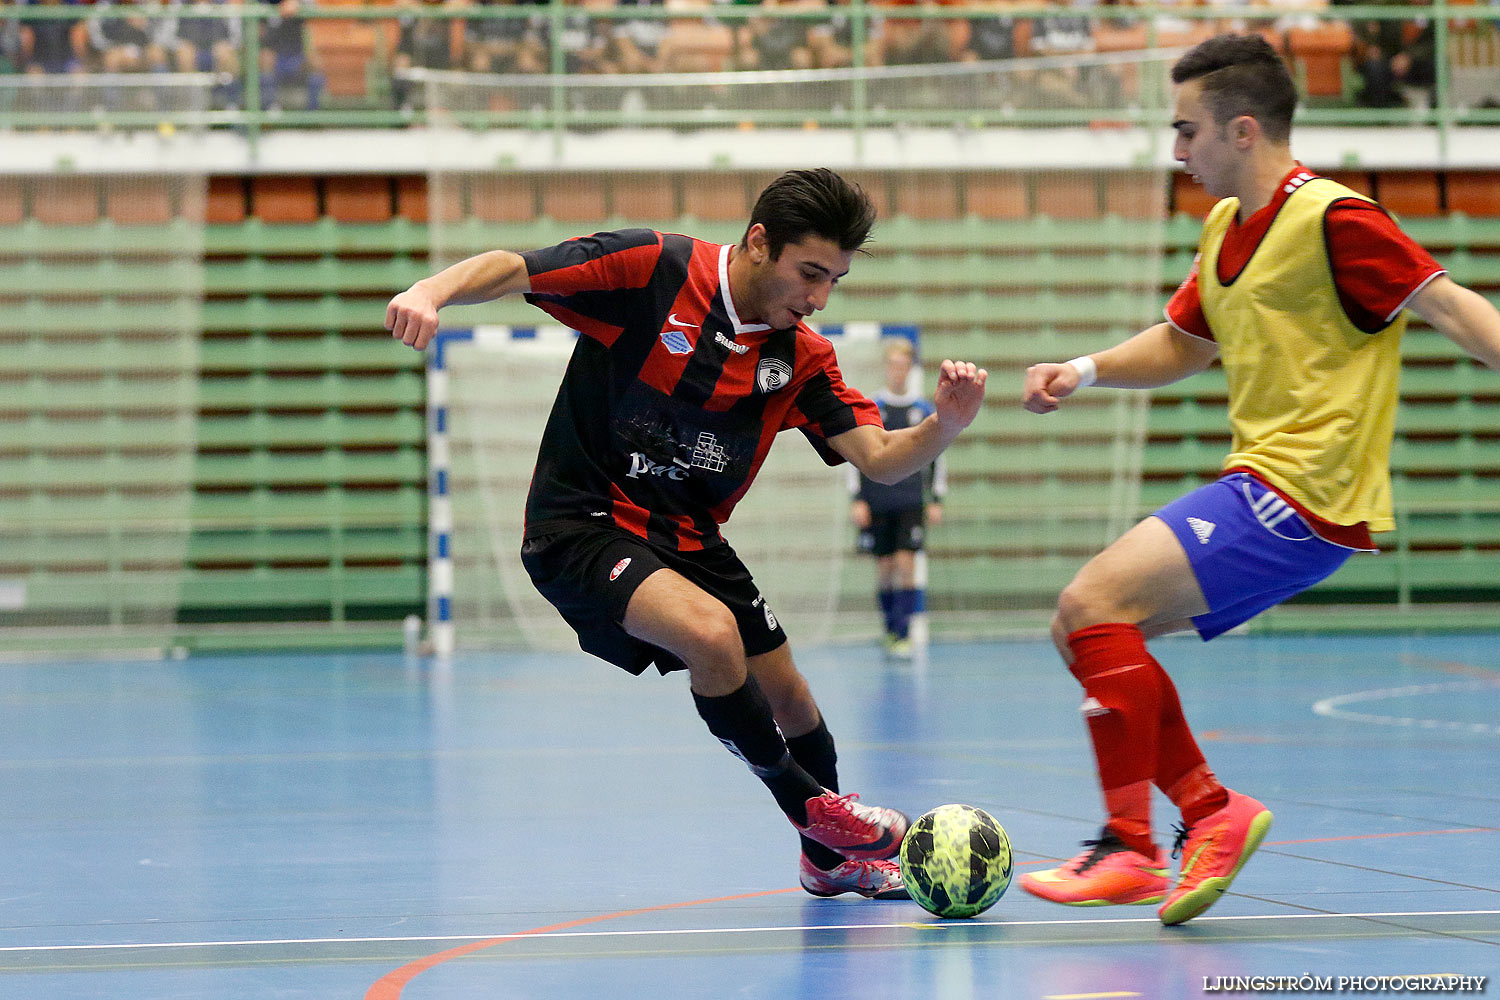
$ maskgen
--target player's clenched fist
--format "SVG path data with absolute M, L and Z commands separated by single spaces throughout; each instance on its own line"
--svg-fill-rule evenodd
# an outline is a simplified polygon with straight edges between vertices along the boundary
M 419 283 L 395 296 L 389 303 L 384 324 L 394 338 L 418 350 L 423 350 L 438 330 L 438 306 L 431 295 Z
M 1027 368 L 1024 385 L 1023 404 L 1026 409 L 1035 413 L 1048 413 L 1058 409 L 1061 399 L 1069 395 L 1079 387 L 1080 373 L 1071 363 L 1040 363 Z

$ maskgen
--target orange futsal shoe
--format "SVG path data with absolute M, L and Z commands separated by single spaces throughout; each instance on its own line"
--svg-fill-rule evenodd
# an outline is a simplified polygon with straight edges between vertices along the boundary
M 1153 857 L 1147 857 L 1127 846 L 1106 826 L 1098 839 L 1082 842 L 1089 849 L 1058 868 L 1024 874 L 1021 880 L 1022 887 L 1032 894 L 1054 902 L 1077 906 L 1156 903 L 1162 900 L 1169 887 L 1165 860 L 1158 849 Z
M 1181 924 L 1206 911 L 1221 897 L 1269 831 L 1274 815 L 1255 799 L 1229 790 L 1229 804 L 1189 828 L 1180 828 L 1172 852 L 1175 857 L 1181 851 L 1182 858 L 1180 878 L 1158 912 L 1164 926 Z

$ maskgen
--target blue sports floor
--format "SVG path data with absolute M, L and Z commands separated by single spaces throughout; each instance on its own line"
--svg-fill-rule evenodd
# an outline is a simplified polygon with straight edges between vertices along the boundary
M 811 898 L 795 887 L 795 836 L 764 790 L 700 725 L 681 677 L 634 679 L 581 655 L 468 657 L 445 672 L 392 655 L 194 657 L 181 662 L 0 663 L 0 995 L 4 1000 L 578 998 L 1169 998 L 1207 996 L 1227 977 L 1456 975 L 1500 977 L 1500 636 L 1363 636 L 1160 641 L 1155 645 L 1221 778 L 1267 803 L 1277 817 L 1266 844 L 1218 907 L 1183 928 L 1161 928 L 1151 907 L 1072 909 L 1035 900 L 1017 887 L 975 921 L 939 922 L 910 903 Z M 1073 854 L 1099 823 L 1099 802 L 1075 685 L 1043 643 L 934 645 L 925 663 L 887 663 L 872 645 L 798 651 L 838 742 L 845 790 L 915 813 L 948 801 L 989 809 L 1009 829 L 1021 872 Z

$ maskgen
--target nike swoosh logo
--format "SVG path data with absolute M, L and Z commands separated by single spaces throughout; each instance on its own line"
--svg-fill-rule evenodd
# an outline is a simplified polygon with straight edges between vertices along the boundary
M 685 323 L 677 318 L 675 312 L 672 312 L 668 318 L 668 324 L 681 327 L 690 328 L 694 328 L 694 324 Z
M 893 844 L 893 838 L 890 831 L 886 830 L 878 840 L 860 845 L 852 845 L 849 849 L 858 851 L 863 854 L 887 849 Z

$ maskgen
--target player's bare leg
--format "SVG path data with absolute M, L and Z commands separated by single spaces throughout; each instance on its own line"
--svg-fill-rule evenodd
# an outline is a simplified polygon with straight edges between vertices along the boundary
M 1109 819 L 1098 840 L 1084 842 L 1088 850 L 1058 869 L 1025 875 L 1022 887 L 1046 899 L 1077 905 L 1164 902 L 1162 921 L 1177 924 L 1196 915 L 1218 898 L 1269 829 L 1270 813 L 1254 800 L 1225 789 L 1207 765 L 1184 719 L 1174 685 L 1145 647 L 1145 638 L 1191 627 L 1191 619 L 1210 610 L 1180 542 L 1167 525 L 1153 517 L 1143 521 L 1089 562 L 1064 590 L 1051 628 L 1055 646 L 1085 690 L 1084 712 L 1094 746 Z M 1154 782 L 1183 810 L 1185 826 L 1176 846 L 1189 842 L 1180 881 L 1169 893 L 1165 860 L 1153 841 L 1150 820 L 1150 789 Z
M 722 696 L 743 686 L 748 673 L 744 649 L 733 614 L 723 603 L 671 569 L 659 569 L 640 584 L 629 602 L 623 625 L 630 635 L 669 650 L 687 665 L 694 693 L 709 697 Z
M 777 723 L 775 708 L 750 667 L 733 613 L 722 602 L 672 570 L 659 568 L 638 586 L 626 609 L 624 628 L 633 636 L 668 650 L 687 665 L 695 705 L 711 732 L 761 779 L 793 824 L 807 837 L 847 858 L 859 861 L 888 858 L 896 853 L 907 824 L 906 816 L 892 810 L 863 806 L 830 791 L 797 760 Z M 814 730 L 821 722 L 815 706 L 784 645 L 774 652 L 755 658 L 757 671 L 770 679 L 785 711 Z M 869 896 L 889 887 L 850 886 Z
M 748 658 L 747 665 L 750 675 L 755 677 L 770 702 L 775 720 L 789 739 L 805 735 L 820 725 L 822 716 L 805 678 L 796 667 L 788 643 L 771 652 Z
M 1067 635 L 1089 626 L 1117 622 L 1131 623 L 1152 635 L 1165 634 L 1165 625 L 1191 627 L 1190 618 L 1208 612 L 1208 607 L 1185 553 L 1172 530 L 1157 518 L 1149 516 L 1089 561 L 1061 593 L 1052 628 L 1053 640 L 1065 662 L 1071 664 L 1074 656 L 1066 641 Z
M 836 746 L 807 682 L 795 665 L 789 644 L 748 659 L 748 670 L 764 690 L 794 760 L 825 788 L 835 793 L 839 791 Z M 851 860 L 805 835 L 801 835 L 800 882 L 808 892 L 822 897 L 851 892 L 878 899 L 909 899 L 898 865 L 892 860 L 873 859 Z

